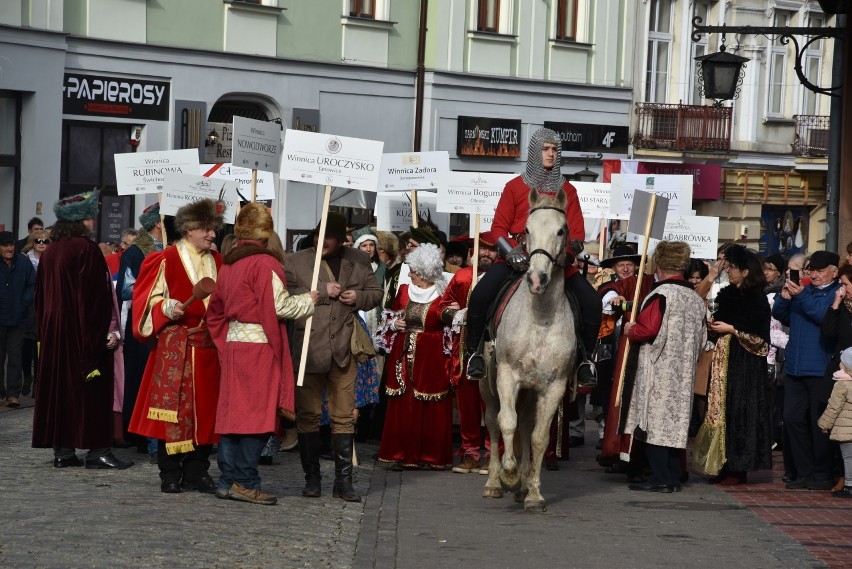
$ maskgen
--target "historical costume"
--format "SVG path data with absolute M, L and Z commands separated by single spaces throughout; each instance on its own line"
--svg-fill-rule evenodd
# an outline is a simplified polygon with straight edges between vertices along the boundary
M 310 294 L 289 296 L 281 261 L 266 245 L 273 231 L 273 221 L 264 204 L 251 203 L 241 208 L 233 230 L 239 241 L 225 255 L 215 291 L 211 298 L 207 316 L 208 327 L 218 352 L 221 370 L 219 397 L 216 416 L 216 432 L 222 436 L 217 457 L 221 473 L 216 496 L 264 504 L 274 504 L 278 499 L 260 490 L 261 481 L 257 468 L 262 450 L 270 435 L 276 430 L 278 413 L 295 416 L 295 381 L 284 319 L 293 319 L 312 315 L 313 304 Z
M 397 466 L 417 467 L 423 464 L 441 470 L 452 465 L 452 404 L 450 396 L 450 378 L 447 372 L 444 353 L 444 326 L 440 319 L 439 300 L 444 289 L 442 270 L 443 266 L 437 246 L 430 244 L 422 244 L 406 258 L 412 273 L 412 283 L 401 286 L 391 310 L 385 313 L 380 331 L 380 345 L 389 350 L 386 366 L 386 394 L 389 398 L 378 460 L 393 463 Z M 405 320 L 404 329 L 400 329 L 398 320 Z
M 635 323 L 625 325 L 625 332 L 631 343 L 638 346 L 638 359 L 635 380 L 624 425 L 624 431 L 643 443 L 652 474 L 646 483 L 630 484 L 629 489 L 636 490 L 670 492 L 679 490 L 681 478 L 680 459 L 681 449 L 686 449 L 692 404 L 694 372 L 698 357 L 706 342 L 705 309 L 703 301 L 684 278 L 682 273 L 689 265 L 690 248 L 686 243 L 662 241 L 657 245 L 654 255 L 656 274 L 660 279 L 646 299 Z
M 561 139 L 557 133 L 548 129 L 538 129 L 530 138 L 526 169 L 524 174 L 513 179 L 505 186 L 496 209 L 491 230 L 498 239 L 502 237 L 508 240 L 514 247 L 507 257 L 507 263 L 497 263 L 478 284 L 471 297 L 467 319 L 468 330 L 467 347 L 472 359 L 468 365 L 468 375 L 479 379 L 485 375 L 485 365 L 481 353 L 481 341 L 485 330 L 487 314 L 504 282 L 511 277 L 513 270 L 526 270 L 527 256 L 522 240 L 529 211 L 529 196 L 531 188 L 551 196 L 562 190 L 566 197 L 566 223 L 569 235 L 569 250 L 574 255 L 581 251 L 585 236 L 584 221 L 575 188 L 560 173 Z M 578 346 L 585 350 L 578 360 L 581 364 L 579 376 L 581 383 L 593 381 L 593 365 L 584 358 L 591 355 L 596 341 L 601 319 L 600 301 L 594 289 L 574 266 L 568 265 L 565 269 L 565 287 L 577 300 L 579 316 L 576 320 L 579 339 Z
M 377 282 L 366 253 L 342 245 L 346 238 L 346 219 L 338 213 L 328 213 L 325 240 L 320 243 L 323 266 L 318 275 L 319 299 L 313 317 L 303 385 L 296 389 L 297 421 L 300 454 L 306 481 L 303 497 L 317 497 L 321 496 L 321 480 L 319 464 L 321 411 L 324 390 L 328 398 L 335 463 L 335 479 L 333 495 L 347 501 L 361 501 L 352 484 L 352 466 L 354 427 L 356 362 L 352 355 L 352 339 L 356 310 L 371 310 L 381 302 L 382 290 Z M 316 252 L 314 247 L 289 256 L 285 268 L 286 282 L 290 294 L 296 295 L 310 291 Z M 305 322 L 299 319 L 296 323 L 294 354 L 301 354 L 305 333 Z
M 86 468 L 127 468 L 134 463 L 117 459 L 108 449 L 112 438 L 113 374 L 113 350 L 117 345 L 120 337 L 109 333 L 113 314 L 112 285 L 100 248 L 88 238 L 98 207 L 98 191 L 61 199 L 53 208 L 58 220 L 53 229 L 51 246 L 42 255 L 35 288 L 36 312 L 41 341 L 33 427 L 33 447 L 54 448 L 54 467 L 80 466 L 84 463 L 75 455 L 75 448 L 89 448 L 85 461 Z
M 210 250 L 215 231 L 222 224 L 221 206 L 211 200 L 201 200 L 180 208 L 175 219 L 175 226 L 182 238 L 176 245 L 145 257 L 133 293 L 133 335 L 141 342 L 156 340 L 144 374 L 129 428 L 130 432 L 159 439 L 158 460 L 163 493 L 177 493 L 184 489 L 214 492 L 215 484 L 208 474 L 211 445 L 219 440 L 214 431 L 219 385 L 219 366 L 216 350 L 210 337 L 205 320 L 209 298 L 195 301 L 182 309 L 182 304 L 193 296 L 193 286 L 205 276 L 216 280 L 221 261 L 219 254 Z
M 727 485 L 745 482 L 747 471 L 771 468 L 771 427 L 770 423 L 766 357 L 769 345 L 770 308 L 764 291 L 765 281 L 757 256 L 736 244 L 725 251 L 730 285 L 720 290 L 716 298 L 718 307 L 709 325 L 715 345 L 711 366 L 706 417 L 695 439 L 694 463 L 710 475 L 722 474 L 715 480 Z

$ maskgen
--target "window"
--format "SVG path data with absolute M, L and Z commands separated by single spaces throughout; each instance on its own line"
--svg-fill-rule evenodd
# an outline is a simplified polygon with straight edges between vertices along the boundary
M 692 43 L 692 61 L 693 71 L 690 80 L 689 100 L 692 105 L 703 105 L 703 99 L 699 87 L 699 68 L 694 58 L 706 55 L 708 51 L 709 34 L 702 34 L 698 41 Z M 705 25 L 709 25 L 710 7 L 708 2 L 696 2 L 693 17 L 700 17 Z
M 20 185 L 21 139 L 20 120 L 22 105 L 22 100 L 20 94 L 14 92 L 0 90 L 0 225 L 17 235 L 18 231 L 17 223 L 20 204 Z
M 350 0 L 350 10 L 349 15 L 353 17 L 358 17 L 375 19 L 376 15 L 375 6 L 375 0 Z
M 557 15 L 556 38 L 562 40 L 576 40 L 577 0 L 558 0 L 557 5 Z
M 672 34 L 671 30 L 672 0 L 651 0 L 649 24 L 649 40 L 647 60 L 645 102 L 665 102 L 667 98 L 668 73 L 672 40 Z
M 821 81 L 822 47 L 822 39 L 813 42 L 807 46 L 803 53 L 803 73 L 810 83 L 816 85 L 820 85 Z M 803 85 L 801 87 L 803 95 L 802 100 L 802 109 L 801 113 L 807 115 L 815 115 L 819 114 L 819 108 L 820 96 Z M 810 17 L 809 27 L 817 29 L 825 28 L 825 20 L 823 16 L 818 15 Z
M 769 75 L 768 84 L 767 117 L 774 118 L 782 118 L 784 110 L 788 46 L 783 44 L 780 36 L 773 36 L 771 42 L 768 66 Z M 793 18 L 793 12 L 782 10 L 776 10 L 773 25 L 777 27 L 789 27 Z
M 479 0 L 479 6 L 477 21 L 477 31 L 499 32 L 500 19 L 500 0 Z

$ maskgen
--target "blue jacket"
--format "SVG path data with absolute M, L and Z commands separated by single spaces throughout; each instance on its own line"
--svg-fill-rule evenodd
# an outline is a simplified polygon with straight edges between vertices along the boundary
M 799 294 L 788 300 L 777 294 L 771 314 L 784 325 L 789 327 L 789 340 L 785 350 L 785 359 L 786 373 L 795 377 L 823 377 L 834 349 L 834 340 L 825 338 L 821 332 L 821 324 L 834 299 L 835 292 L 841 285 L 837 282 L 822 289 L 809 285 Z
M 18 326 L 26 324 L 30 307 L 33 302 L 33 298 L 35 279 L 35 270 L 30 260 L 24 255 L 20 253 L 15 253 L 10 267 L 4 260 L 0 260 L 0 326 Z

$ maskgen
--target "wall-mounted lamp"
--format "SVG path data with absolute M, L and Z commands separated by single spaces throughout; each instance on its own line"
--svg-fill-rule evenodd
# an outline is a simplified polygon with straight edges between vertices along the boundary
M 563 157 L 562 164 L 579 163 L 584 164 L 584 169 L 568 176 L 568 179 L 572 181 L 591 182 L 596 182 L 599 176 L 599 174 L 589 169 L 589 165 L 602 165 L 603 153 L 597 153 L 595 154 L 584 154 L 577 157 Z
M 220 136 L 214 128 L 207 136 L 205 140 L 205 147 L 215 146 L 219 140 Z

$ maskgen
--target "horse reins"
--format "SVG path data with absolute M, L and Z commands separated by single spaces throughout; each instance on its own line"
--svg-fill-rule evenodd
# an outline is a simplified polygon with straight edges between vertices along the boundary
M 531 260 L 533 255 L 538 254 L 544 255 L 550 262 L 557 266 L 564 268 L 562 263 L 547 251 L 539 248 L 529 252 L 528 255 Z M 553 206 L 540 206 L 529 209 L 529 214 L 539 210 L 552 210 L 560 212 L 564 218 L 565 213 L 564 209 Z M 567 225 L 564 226 L 567 234 Z M 564 246 L 563 251 L 560 255 L 564 254 Z M 525 228 L 525 232 L 528 233 L 528 232 Z

